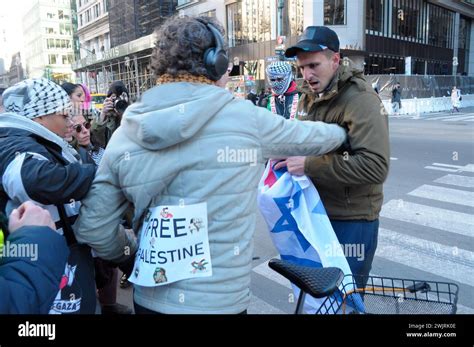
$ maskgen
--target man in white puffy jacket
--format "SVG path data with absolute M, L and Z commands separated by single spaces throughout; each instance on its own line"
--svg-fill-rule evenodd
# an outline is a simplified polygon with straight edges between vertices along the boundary
M 90 192 L 83 202 L 78 223 L 80 239 L 93 247 L 100 257 L 114 259 L 123 251 L 120 240 L 115 239 L 122 215 L 130 202 L 135 206 L 134 228 L 139 231 L 150 208 L 158 206 L 174 206 L 207 203 L 207 229 L 212 267 L 212 276 L 183 279 L 170 283 L 169 275 L 155 258 L 147 260 L 157 266 L 154 274 L 156 285 L 151 286 L 135 285 L 134 299 L 136 313 L 195 313 L 234 314 L 246 312 L 250 301 L 250 278 L 253 249 L 252 241 L 257 215 L 256 200 L 257 186 L 265 161 L 272 157 L 284 157 L 296 155 L 319 155 L 339 149 L 346 138 L 345 130 L 337 125 L 315 122 L 299 122 L 286 120 L 248 101 L 236 99 L 224 89 L 214 85 L 228 68 L 222 36 L 223 28 L 214 18 L 175 17 L 165 23 L 157 32 L 158 40 L 154 51 L 152 64 L 159 84 L 145 93 L 140 100 L 126 110 L 120 127 L 114 134 L 106 150 Z M 152 247 L 159 250 L 162 241 L 158 238 Z M 139 273 L 137 267 L 131 279 Z M 240 157 L 234 153 L 248 154 Z

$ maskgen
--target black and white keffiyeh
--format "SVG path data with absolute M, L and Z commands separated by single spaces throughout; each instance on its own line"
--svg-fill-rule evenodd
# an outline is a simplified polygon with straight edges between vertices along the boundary
M 286 92 L 289 87 L 292 80 L 292 73 L 290 64 L 282 61 L 278 61 L 272 63 L 268 66 L 266 70 L 269 83 L 274 93 L 278 95 L 282 95 Z
M 5 111 L 18 114 L 31 119 L 42 116 L 53 114 L 58 112 L 62 112 L 71 108 L 71 101 L 65 90 L 55 83 L 43 78 L 38 79 L 28 79 L 20 82 L 6 90 L 3 94 L 3 103 Z

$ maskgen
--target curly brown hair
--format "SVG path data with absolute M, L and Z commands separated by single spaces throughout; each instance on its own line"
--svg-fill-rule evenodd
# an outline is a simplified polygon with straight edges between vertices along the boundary
M 205 16 L 193 17 L 176 15 L 165 21 L 155 32 L 156 40 L 151 59 L 151 66 L 156 77 L 166 74 L 173 76 L 187 73 L 197 76 L 204 76 L 215 81 L 208 73 L 205 67 L 203 59 L 206 50 L 215 46 L 214 38 L 211 32 L 203 23 L 209 23 L 218 29 L 224 37 L 224 30 L 222 25 L 214 18 Z M 223 49 L 227 49 L 227 43 Z

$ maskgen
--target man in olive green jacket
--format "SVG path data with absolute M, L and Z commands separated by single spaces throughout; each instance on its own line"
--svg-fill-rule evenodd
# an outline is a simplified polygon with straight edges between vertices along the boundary
M 389 166 L 389 139 L 387 114 L 379 97 L 365 80 L 361 71 L 353 69 L 349 60 L 341 61 L 337 33 L 326 27 L 308 27 L 296 45 L 288 49 L 285 53 L 287 57 L 297 56 L 297 63 L 305 80 L 298 109 L 298 119 L 340 124 L 348 130 L 348 147 L 346 151 L 315 157 L 291 157 L 280 163 L 276 168 L 287 166 L 290 173 L 297 175 L 305 174 L 310 177 L 318 190 L 334 229 L 354 274 L 364 276 L 358 280 L 358 286 L 364 286 L 371 267 L 377 244 L 378 220 L 383 200 L 383 183 L 387 177 Z

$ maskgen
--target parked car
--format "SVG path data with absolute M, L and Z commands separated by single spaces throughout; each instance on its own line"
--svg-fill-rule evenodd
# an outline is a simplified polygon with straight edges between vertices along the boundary
M 101 111 L 103 108 L 103 104 L 106 97 L 107 97 L 106 94 L 98 93 L 94 93 L 92 94 L 91 94 L 93 106 L 98 110 Z

